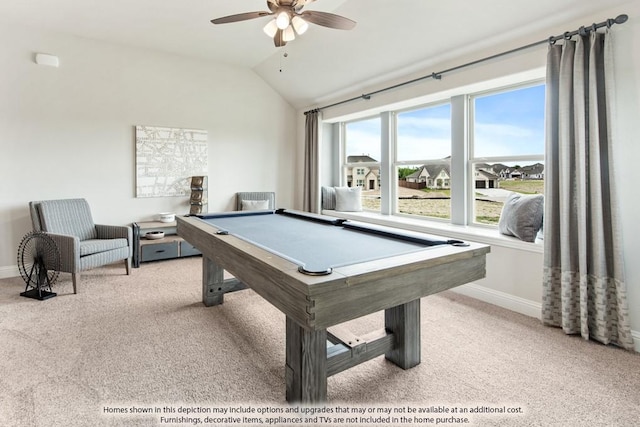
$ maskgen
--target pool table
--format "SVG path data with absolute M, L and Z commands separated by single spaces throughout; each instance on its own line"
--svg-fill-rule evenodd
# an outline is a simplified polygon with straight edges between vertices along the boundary
M 225 293 L 249 287 L 286 315 L 286 399 L 290 402 L 314 404 L 327 400 L 327 377 L 381 355 L 405 370 L 420 364 L 420 298 L 483 278 L 485 274 L 486 255 L 491 249 L 486 245 L 443 238 L 310 213 L 280 209 L 265 211 L 231 212 L 177 218 L 177 233 L 203 253 L 203 303 L 207 306 L 222 304 Z M 381 310 L 385 311 L 384 329 L 357 337 L 339 324 Z M 224 269 L 235 277 L 224 280 Z

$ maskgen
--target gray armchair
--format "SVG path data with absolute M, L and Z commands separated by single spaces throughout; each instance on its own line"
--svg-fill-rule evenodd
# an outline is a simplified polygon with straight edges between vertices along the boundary
M 80 272 L 119 261 L 124 260 L 127 275 L 130 275 L 133 239 L 131 227 L 94 224 L 89 205 L 85 199 L 65 199 L 59 200 L 33 201 L 29 203 L 30 212 L 34 231 L 44 231 L 56 242 L 61 258 L 61 271 L 71 273 L 72 277 L 74 293 L 77 293 L 77 287 L 80 277 Z
M 238 192 L 236 195 L 236 210 L 240 211 L 241 210 L 268 209 L 275 210 L 275 192 Z

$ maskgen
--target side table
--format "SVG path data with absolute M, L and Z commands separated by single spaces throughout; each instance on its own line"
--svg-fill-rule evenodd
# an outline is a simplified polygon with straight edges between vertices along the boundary
M 132 265 L 136 268 L 140 268 L 140 263 L 150 261 L 176 258 L 201 254 L 201 252 L 177 235 L 177 224 L 175 221 L 168 223 L 156 221 L 133 222 L 133 237 L 134 243 Z M 145 238 L 146 234 L 153 231 L 163 231 L 166 237 L 159 239 L 149 239 Z

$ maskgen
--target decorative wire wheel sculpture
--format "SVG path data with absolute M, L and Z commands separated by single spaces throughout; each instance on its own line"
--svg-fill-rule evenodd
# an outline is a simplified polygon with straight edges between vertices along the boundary
M 41 300 L 56 296 L 52 291 L 52 286 L 56 281 L 58 277 L 61 264 L 59 251 L 55 242 L 50 236 L 43 232 L 33 231 L 24 236 L 18 248 L 17 258 L 17 262 L 20 274 L 26 284 L 25 291 L 19 295 Z

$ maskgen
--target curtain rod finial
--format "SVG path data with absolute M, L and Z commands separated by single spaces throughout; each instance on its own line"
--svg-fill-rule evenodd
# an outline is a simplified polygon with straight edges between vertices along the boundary
M 620 24 L 625 23 L 628 19 L 628 15 L 624 14 L 620 14 L 622 15 L 618 15 L 614 20 L 614 21 L 616 24 Z

